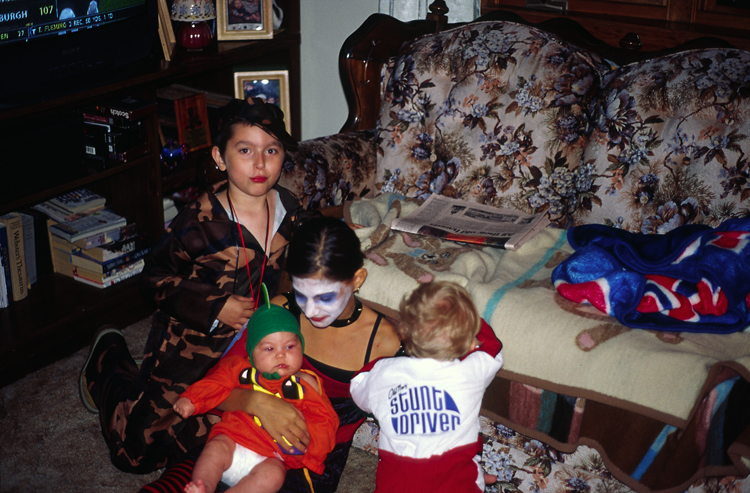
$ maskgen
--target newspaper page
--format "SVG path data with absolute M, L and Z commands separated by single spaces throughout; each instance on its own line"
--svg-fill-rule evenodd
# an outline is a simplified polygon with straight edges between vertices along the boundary
M 548 226 L 549 220 L 543 214 L 529 215 L 518 211 L 493 207 L 432 194 L 419 208 L 407 217 L 395 219 L 392 224 L 391 229 L 417 234 L 433 236 L 448 240 L 484 245 L 511 250 L 516 250 L 537 233 Z

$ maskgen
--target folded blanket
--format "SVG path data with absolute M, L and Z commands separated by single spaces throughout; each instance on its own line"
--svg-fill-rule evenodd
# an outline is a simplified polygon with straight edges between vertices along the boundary
M 700 225 L 685 225 L 663 235 L 641 235 L 601 225 L 587 225 L 570 228 L 567 240 L 576 251 L 553 270 L 552 280 L 559 294 L 576 303 L 587 302 L 627 326 L 667 331 L 729 333 L 744 330 L 750 323 L 750 218 L 727 220 L 715 229 Z

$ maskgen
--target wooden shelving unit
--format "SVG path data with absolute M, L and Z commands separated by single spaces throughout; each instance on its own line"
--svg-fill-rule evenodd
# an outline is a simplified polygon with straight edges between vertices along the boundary
M 163 230 L 162 197 L 184 187 L 205 182 L 202 168 L 206 161 L 196 154 L 183 169 L 163 174 L 158 153 L 159 147 L 157 115 L 147 118 L 145 124 L 151 152 L 143 158 L 103 170 L 93 171 L 86 166 L 83 157 L 81 108 L 97 101 L 130 95 L 155 102 L 157 88 L 178 83 L 232 96 L 234 68 L 284 66 L 289 72 L 290 100 L 293 136 L 300 137 L 300 51 L 299 0 L 279 1 L 284 11 L 284 24 L 271 40 L 215 42 L 202 52 L 177 51 L 169 62 L 156 57 L 146 60 L 119 81 L 91 88 L 51 100 L 0 111 L 0 214 L 23 209 L 70 190 L 85 186 L 106 197 L 108 206 L 134 223 L 155 242 Z M 153 303 L 141 294 L 139 276 L 103 290 L 87 286 L 55 273 L 40 279 L 31 287 L 28 297 L 0 310 L 0 387 L 88 345 L 97 327 L 108 322 L 123 327 L 147 316 L 154 310 Z

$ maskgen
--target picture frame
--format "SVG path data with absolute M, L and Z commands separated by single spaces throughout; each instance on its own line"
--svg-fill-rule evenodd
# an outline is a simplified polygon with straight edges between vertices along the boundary
M 271 71 L 261 71 L 235 72 L 234 76 L 235 98 L 242 99 L 246 99 L 250 97 L 259 97 L 278 106 L 284 113 L 284 118 L 287 132 L 291 133 L 291 118 L 289 100 L 290 100 L 288 79 L 289 75 L 288 70 L 275 70 Z
M 165 60 L 170 62 L 176 46 L 176 39 L 171 20 L 169 10 L 167 6 L 166 0 L 157 0 L 158 6 L 158 30 Z
M 272 0 L 217 0 L 216 6 L 217 14 L 217 37 L 218 41 L 237 40 L 268 39 L 273 38 L 273 23 Z
M 185 145 L 188 151 L 193 151 L 209 147 L 211 146 L 211 140 L 206 100 L 206 96 L 203 92 L 181 98 L 174 101 L 178 133 L 178 137 L 180 145 Z

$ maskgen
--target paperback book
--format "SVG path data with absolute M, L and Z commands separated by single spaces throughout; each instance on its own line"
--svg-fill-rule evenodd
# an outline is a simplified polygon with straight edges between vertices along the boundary
M 32 208 L 47 215 L 50 218 L 61 223 L 70 222 L 85 216 L 91 213 L 102 209 L 103 207 L 96 208 L 82 213 L 71 213 L 55 206 L 49 201 L 48 201 L 34 205 Z
M 107 199 L 85 188 L 83 188 L 55 197 L 49 200 L 52 205 L 70 214 L 79 213 L 90 210 L 101 208 L 105 205 Z
M 144 267 L 145 263 L 142 259 L 129 265 L 125 268 L 109 276 L 98 279 L 92 279 L 81 271 L 84 269 L 75 268 L 73 272 L 73 278 L 77 281 L 102 289 L 108 287 L 135 276 L 141 273 Z
M 151 246 L 141 243 L 140 248 L 126 253 L 116 258 L 101 262 L 88 256 L 86 251 L 78 249 L 72 252 L 71 259 L 72 263 L 78 267 L 84 268 L 88 270 L 102 274 L 107 274 L 115 272 L 123 266 L 145 257 L 151 250 Z
M 76 243 L 72 243 L 53 234 L 51 240 L 54 245 L 54 247 L 72 254 L 75 250 L 84 252 L 86 256 L 97 262 L 106 262 L 120 257 L 139 248 L 141 244 L 145 244 L 145 239 L 141 238 L 133 231 L 133 235 L 129 234 L 129 230 L 134 230 L 134 228 L 125 227 L 120 230 L 122 235 L 120 239 L 87 249 L 84 248 Z
M 55 235 L 59 236 L 73 243 L 79 240 L 90 237 L 99 233 L 110 232 L 118 230 L 127 224 L 126 219 L 107 209 L 106 208 L 75 220 L 63 223 L 57 223 L 50 225 L 50 232 Z

